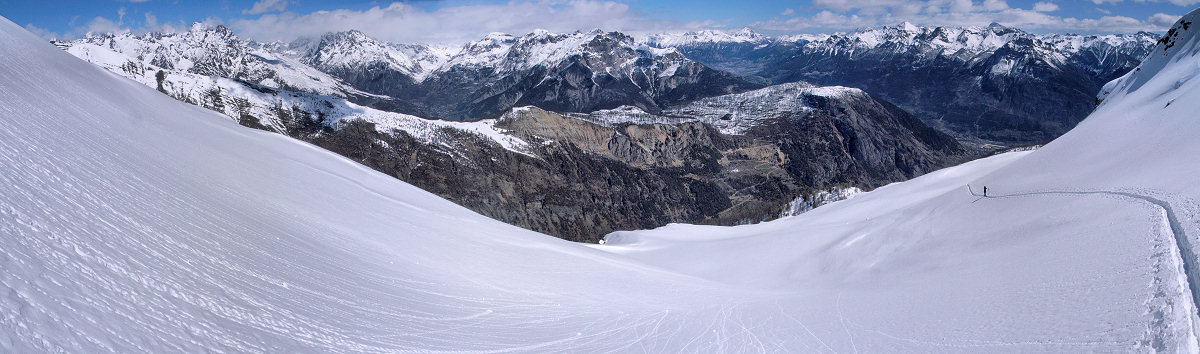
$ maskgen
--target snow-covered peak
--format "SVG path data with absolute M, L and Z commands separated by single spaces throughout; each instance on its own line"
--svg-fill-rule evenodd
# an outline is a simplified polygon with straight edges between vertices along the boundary
M 503 57 L 516 41 L 516 37 L 504 33 L 494 32 L 477 41 L 471 41 L 464 45 L 459 52 L 447 61 L 446 66 L 450 67 L 458 65 L 469 66 L 476 66 L 483 65 L 497 61 Z
M 645 39 L 645 43 L 660 47 L 670 47 L 702 43 L 761 43 L 770 40 L 770 37 L 757 33 L 746 27 L 733 31 L 729 32 L 718 30 L 706 30 L 686 32 L 664 33 L 651 35 Z
M 776 39 L 801 45 L 806 52 L 851 55 L 866 51 L 882 54 L 903 52 L 925 58 L 952 58 L 964 62 L 992 61 L 997 65 L 990 69 L 993 73 L 1011 73 L 1019 61 L 1043 61 L 1053 66 L 1060 66 L 1071 58 L 1086 69 L 1100 75 L 1130 67 L 1153 41 L 1155 35 L 1147 33 L 1124 35 L 1033 34 L 995 23 L 984 27 L 921 27 L 906 22 L 897 25 L 860 30 L 853 32 L 828 35 L 810 35 L 782 37 Z M 995 53 L 1003 53 L 1000 57 L 993 58 Z
M 638 43 L 631 37 L 619 32 L 606 32 L 600 29 L 595 29 L 587 32 L 579 31 L 572 33 L 555 33 L 543 30 L 538 30 L 518 37 L 505 34 L 491 34 L 483 39 L 468 43 L 443 65 L 443 69 L 459 66 L 471 68 L 486 67 L 501 72 L 527 70 L 536 66 L 553 67 L 573 57 L 582 58 L 595 71 L 610 71 L 636 65 L 639 59 L 663 59 L 675 63 L 685 60 L 677 50 L 654 48 Z M 662 74 L 670 74 L 674 71 L 668 68 L 661 71 Z
M 983 53 L 993 51 L 1000 48 L 1013 39 L 1024 37 L 1033 38 L 1037 36 L 1013 28 L 997 25 L 982 27 L 930 27 L 920 26 L 907 22 L 903 22 L 896 25 L 871 28 L 851 32 L 827 34 L 802 34 L 776 37 L 774 41 L 778 43 L 791 43 L 805 46 L 809 51 L 844 52 L 848 50 L 885 49 L 891 51 L 913 51 L 964 57 L 968 58 Z
M 327 33 L 321 37 L 321 41 L 326 42 L 374 42 L 376 41 L 360 31 L 354 29 L 340 32 L 331 32 Z
M 551 64 L 561 61 L 572 55 L 582 54 L 590 49 L 608 49 L 632 45 L 632 41 L 626 36 L 615 32 L 607 33 L 600 30 L 594 30 L 586 32 L 579 32 L 568 34 L 532 33 L 518 39 L 513 48 L 514 53 L 509 54 L 520 54 L 520 60 L 525 62 L 525 68 L 544 63 Z
M 739 37 L 745 38 L 749 38 L 766 37 L 760 34 L 759 34 L 748 27 L 743 27 L 739 29 L 732 32 L 732 35 Z
M 301 60 L 326 72 L 351 71 L 366 67 L 385 68 L 405 74 L 417 81 L 422 80 L 450 57 L 421 45 L 396 45 L 376 40 L 357 30 L 349 31 L 328 33 L 315 40 L 300 40 L 290 47 L 293 51 L 297 51 Z
M 794 35 L 787 35 L 776 37 L 775 38 L 776 41 L 786 43 L 798 43 L 817 42 L 826 40 L 832 37 L 834 34 L 796 34 Z
M 513 35 L 505 33 L 499 32 L 491 32 L 484 36 L 484 38 L 478 41 L 470 42 L 473 43 L 490 42 L 494 42 L 501 41 L 499 42 L 509 41 L 515 38 Z
M 1039 36 L 1041 40 L 1051 44 L 1061 52 L 1071 54 L 1091 49 L 1102 49 L 1115 48 L 1132 49 L 1132 47 L 1143 47 L 1147 43 L 1152 43 L 1160 37 L 1159 35 L 1143 31 L 1135 34 L 1080 35 L 1078 34 L 1050 34 Z
M 77 56 L 101 65 L 122 65 L 129 61 L 135 62 L 145 67 L 209 76 L 230 78 L 257 83 L 267 86 L 292 89 L 327 95 L 341 96 L 365 94 L 330 76 L 295 59 L 277 53 L 269 46 L 247 41 L 239 38 L 225 26 L 194 23 L 188 31 L 173 33 L 151 33 L 136 35 L 128 32 L 115 34 L 95 34 L 73 41 L 56 43 Z M 101 54 L 109 50 L 120 55 Z M 107 62 L 118 59 L 122 62 Z
M 1059 67 L 1067 62 L 1066 56 L 1050 44 L 1031 38 L 1013 38 L 995 51 L 988 57 L 986 63 L 1005 62 L 999 67 L 1007 67 L 1002 71 L 996 66 L 992 66 L 992 75 L 1000 74 L 1009 75 L 1015 72 L 1027 70 L 1035 66 L 1043 64 L 1053 67 Z
M 990 51 L 997 49 L 1018 36 L 1028 35 L 1024 32 L 1001 26 L 975 27 L 919 27 L 911 26 L 901 29 L 894 29 L 888 28 L 858 32 L 854 37 L 865 38 L 886 38 L 910 45 L 925 45 L 954 52 L 962 50 L 974 52 Z M 869 43 L 876 43 L 869 40 L 863 40 Z
M 189 33 L 203 34 L 214 33 L 223 36 L 234 36 L 232 30 L 225 26 L 220 24 L 212 24 L 201 22 L 193 22 L 189 28 Z
M 240 59 L 253 50 L 247 42 L 240 39 L 224 26 L 215 26 L 197 22 L 193 23 L 189 31 L 173 33 L 150 33 L 138 36 L 128 32 L 115 34 L 95 34 L 69 43 L 76 44 L 91 44 L 106 47 L 139 59 L 145 63 L 169 69 L 176 69 L 205 75 L 228 76 L 240 69 L 242 63 Z

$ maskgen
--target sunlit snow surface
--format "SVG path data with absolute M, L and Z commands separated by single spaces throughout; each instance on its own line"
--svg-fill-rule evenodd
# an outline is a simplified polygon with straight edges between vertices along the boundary
M 401 351 L 691 352 L 1090 351 L 1196 350 L 1194 301 L 1189 285 L 1197 234 L 1200 134 L 1196 28 L 1182 35 L 1159 66 L 1150 65 L 1121 80 L 1096 112 L 1071 133 L 1037 151 L 1005 154 L 932 173 L 773 222 L 739 227 L 672 225 L 655 230 L 613 233 L 604 246 L 582 246 L 502 224 L 315 147 L 278 135 L 243 128 L 218 114 L 177 102 L 151 89 L 69 56 L 5 20 L 0 22 L 0 282 L 0 352 Z M 971 194 L 968 184 L 977 192 L 986 184 L 991 198 Z

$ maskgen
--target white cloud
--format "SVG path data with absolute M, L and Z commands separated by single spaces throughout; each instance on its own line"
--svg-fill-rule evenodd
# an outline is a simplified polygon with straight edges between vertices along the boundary
M 949 11 L 955 13 L 964 13 L 972 11 L 972 0 L 950 0 Z M 935 6 L 931 6 L 931 10 L 926 12 L 934 13 L 938 12 L 939 7 Z
M 316 36 L 328 32 L 355 29 L 382 40 L 404 43 L 458 43 L 478 39 L 491 32 L 523 34 L 539 28 L 557 32 L 567 32 L 597 28 L 610 31 L 621 31 L 633 34 L 658 31 L 692 29 L 713 26 L 707 22 L 680 24 L 676 22 L 650 19 L 626 4 L 608 1 L 575 0 L 571 1 L 516 1 L 495 5 L 471 5 L 447 7 L 432 11 L 424 10 L 404 3 L 396 2 L 384 7 L 375 7 L 362 11 L 341 9 L 300 15 L 292 13 L 266 14 L 256 18 L 230 21 L 230 25 L 242 35 L 262 41 L 285 40 L 306 36 Z
M 85 25 L 85 32 L 90 33 L 120 33 L 129 31 L 129 29 L 123 27 L 119 22 L 115 22 L 105 17 L 95 17 Z
M 1058 10 L 1059 6 L 1053 3 L 1047 2 L 1038 2 L 1033 5 L 1033 11 L 1044 12 L 1052 12 Z
M 780 15 L 785 16 L 791 15 L 795 13 L 795 10 L 791 8 L 788 8 L 781 12 Z
M 1005 0 L 985 0 L 983 3 L 983 9 L 989 11 L 996 11 L 1008 9 L 1009 7 Z
M 259 14 L 269 12 L 276 12 L 283 11 L 287 8 L 289 4 L 287 0 L 261 0 L 254 3 L 250 9 L 246 9 L 241 12 L 244 14 Z
M 1166 28 L 1173 26 L 1175 23 L 1182 16 L 1174 15 L 1170 15 L 1163 13 L 1157 13 L 1149 17 L 1148 21 L 1153 25 L 1160 26 Z
M 158 18 L 151 12 L 144 13 L 145 21 L 142 26 L 134 27 L 101 16 L 91 19 L 84 25 L 66 33 L 58 35 L 58 39 L 67 40 L 78 38 L 90 33 L 127 33 L 141 34 L 152 32 L 174 33 L 188 30 L 190 26 L 181 20 L 175 23 L 165 23 L 159 22 Z M 208 24 L 221 24 L 224 22 L 219 19 L 210 17 L 200 22 Z
M 810 16 L 782 17 L 755 23 L 750 27 L 773 32 L 811 32 L 837 30 L 852 30 L 861 28 L 895 24 L 905 21 L 916 23 L 953 26 L 985 26 L 993 22 L 1034 31 L 1062 31 L 1092 33 L 1102 33 L 1148 31 L 1160 31 L 1169 25 L 1163 25 L 1164 17 L 1151 18 L 1145 21 L 1123 16 L 1105 16 L 1098 18 L 1083 18 L 1054 16 L 1047 13 L 1058 10 L 1057 5 L 1049 2 L 1034 3 L 1032 10 L 1012 8 L 1003 0 L 985 0 L 977 3 L 966 0 L 906 0 L 906 4 L 893 1 L 854 0 L 838 3 L 833 0 L 821 0 L 827 9 Z M 890 10 L 900 8 L 910 4 L 922 6 L 918 13 L 903 13 Z M 872 9 L 854 7 L 867 5 L 878 6 Z M 847 8 L 851 10 L 838 10 L 833 7 Z
M 1098 19 L 1088 19 L 1066 18 L 1062 19 L 1063 23 L 1069 28 L 1092 30 L 1110 28 L 1115 29 L 1119 28 L 1139 30 L 1144 29 L 1149 29 L 1146 23 L 1136 19 L 1124 16 L 1105 16 Z
M 1107 16 L 1096 18 L 1061 17 L 1047 14 L 1061 9 L 1056 3 L 1048 1 L 1037 2 L 1028 9 L 1013 8 L 1004 0 L 814 0 L 813 6 L 823 10 L 815 14 L 795 17 L 785 16 L 755 23 L 751 27 L 776 32 L 850 30 L 866 27 L 896 24 L 905 21 L 940 25 L 961 26 L 984 26 L 993 22 L 1038 31 L 1065 31 L 1098 33 L 1129 32 L 1144 30 L 1161 30 L 1162 26 L 1155 23 L 1119 16 Z M 1135 0 L 1140 1 L 1168 1 L 1164 0 Z M 1200 1 L 1196 0 L 1169 0 L 1174 1 Z
M 119 26 L 123 24 L 123 20 L 125 15 L 127 14 L 125 7 L 120 7 L 117 12 L 118 14 L 118 18 L 117 25 Z
M 63 39 L 68 39 L 61 35 L 44 29 L 33 25 L 34 24 L 28 24 L 24 26 L 24 29 L 44 39 L 48 40 Z
M 1175 5 L 1189 7 L 1196 4 L 1200 4 L 1200 0 L 1134 0 L 1139 3 L 1149 2 L 1153 2 L 1157 3 L 1164 2 L 1168 2 Z M 1121 2 L 1125 0 L 1091 0 L 1093 3 L 1098 4 L 1110 3 L 1115 4 Z
M 864 9 L 870 9 L 889 8 L 904 4 L 906 0 L 813 0 L 811 4 L 815 8 L 842 12 L 851 10 Z

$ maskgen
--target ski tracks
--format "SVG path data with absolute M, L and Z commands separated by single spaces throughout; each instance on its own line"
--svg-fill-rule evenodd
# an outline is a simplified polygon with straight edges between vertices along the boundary
M 1200 343 L 1197 338 L 1197 321 L 1200 317 L 1200 267 L 1194 245 L 1194 241 L 1188 234 L 1183 220 L 1189 221 L 1193 224 L 1200 223 L 1200 208 L 1194 200 L 1146 189 L 1096 190 L 1070 191 L 1066 190 L 1057 191 L 1051 190 L 984 196 L 977 194 L 967 185 L 970 195 L 981 197 L 971 203 L 985 199 L 1000 198 L 1015 198 L 1052 195 L 1071 196 L 1103 195 L 1150 204 L 1160 210 L 1166 223 L 1164 229 L 1171 237 L 1169 248 L 1175 272 L 1183 277 L 1179 281 L 1184 296 L 1188 301 L 1183 305 L 1187 315 L 1181 320 L 1187 325 L 1187 333 L 1172 333 L 1176 335 L 1184 335 L 1186 339 L 1177 350 L 1184 350 L 1195 353 L 1200 349 Z M 1150 341 L 1143 344 L 1159 351 L 1166 350 L 1164 346 L 1170 331 L 1165 311 L 1176 306 L 1168 299 L 1159 299 L 1166 301 L 1158 306 L 1166 308 L 1150 309 L 1154 313 Z M 1153 283 L 1158 287 L 1164 279 L 1156 277 Z M 1184 218 L 1180 217 L 1176 205 L 1182 209 Z M 1159 292 L 1152 301 L 1165 294 Z

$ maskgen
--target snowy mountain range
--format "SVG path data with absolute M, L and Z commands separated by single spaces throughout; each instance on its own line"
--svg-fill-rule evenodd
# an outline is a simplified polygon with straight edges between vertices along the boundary
M 635 46 L 620 34 L 598 32 L 557 35 L 541 32 L 519 38 L 500 34 L 463 46 L 468 55 L 422 46 L 400 46 L 377 42 L 355 31 L 324 35 L 320 40 L 260 45 L 231 38 L 226 29 L 197 26 L 185 36 L 207 38 L 205 31 L 224 35 L 226 45 L 179 50 L 180 45 L 138 46 L 121 43 L 151 40 L 160 36 L 96 36 L 70 43 L 55 43 L 71 54 L 184 101 L 225 114 L 245 126 L 282 133 L 321 146 L 502 221 L 573 240 L 595 241 L 612 230 L 658 227 L 673 222 L 737 223 L 776 218 L 791 200 L 843 185 L 867 188 L 907 179 L 966 158 L 968 153 L 948 137 L 913 120 L 910 115 L 857 89 L 794 83 L 668 105 L 622 98 L 610 102 L 631 104 L 585 114 L 560 114 L 544 110 L 561 104 L 539 103 L 536 108 L 506 109 L 491 118 L 466 122 L 423 118 L 355 103 L 395 102 L 385 96 L 348 89 L 349 94 L 321 94 L 274 86 L 272 81 L 203 74 L 192 66 L 163 67 L 152 64 L 158 57 L 143 54 L 148 46 L 181 57 L 218 56 L 203 48 L 239 46 L 280 53 L 272 71 L 298 73 L 318 67 L 324 75 L 317 82 L 340 82 L 368 72 L 337 68 L 371 67 L 372 81 L 394 89 L 406 82 L 421 86 L 449 79 L 463 90 L 497 86 L 492 84 L 464 85 L 446 75 L 514 76 L 542 70 L 547 62 L 574 62 L 554 76 L 575 70 L 595 70 L 627 78 L 654 76 L 660 83 L 673 81 L 692 64 L 674 51 Z M 657 55 L 657 59 L 621 59 L 626 55 Z M 543 77 L 536 87 L 548 87 L 558 79 Z M 627 120 L 624 113 L 646 118 L 639 121 Z M 604 66 L 624 60 L 624 66 Z M 567 194 L 588 198 L 559 198 Z M 441 91 L 449 98 L 454 88 Z M 359 82 L 357 89 L 373 89 Z
M 66 47 L 96 45 L 136 58 L 139 63 L 187 73 L 223 77 L 267 86 L 345 98 L 357 104 L 399 113 L 456 120 L 473 120 L 494 116 L 513 106 L 532 105 L 555 111 L 585 113 L 630 105 L 657 115 L 665 107 L 701 98 L 745 91 L 771 84 L 801 81 L 860 88 L 913 113 L 926 122 L 980 148 L 1045 142 L 1063 133 L 1089 113 L 1096 103 L 1090 97 L 1106 82 L 1133 68 L 1158 37 L 1154 34 L 1112 35 L 1034 34 L 995 24 L 985 27 L 924 27 L 906 24 L 835 34 L 770 37 L 745 29 L 727 32 L 714 30 L 657 34 L 638 39 L 616 32 L 592 31 L 560 34 L 540 31 L 520 36 L 496 33 L 459 47 L 395 44 L 375 40 L 355 30 L 288 42 L 260 43 L 239 39 L 225 27 L 196 24 L 190 31 L 176 34 L 99 34 L 59 45 Z
M 711 31 L 652 36 L 646 40 L 650 44 L 675 48 L 694 60 L 768 84 L 798 81 L 860 88 L 910 111 L 927 123 L 968 142 L 1008 145 L 1045 142 L 1067 131 L 1092 111 L 1095 103 L 1092 97 L 1102 85 L 1134 68 L 1156 42 L 1158 35 L 1143 32 L 1130 35 L 1033 34 L 997 24 L 984 27 L 922 27 L 903 22 L 899 25 L 826 35 L 809 35 L 769 38 L 744 30 L 731 33 L 720 33 Z
M 271 87 L 347 98 L 356 103 L 394 112 L 456 120 L 473 120 L 496 115 L 514 106 L 533 105 L 554 110 L 584 112 L 630 105 L 654 112 L 669 104 L 761 87 L 727 73 L 713 70 L 686 58 L 675 50 L 648 47 L 621 33 L 597 31 L 558 34 L 541 31 L 519 36 L 496 33 L 458 48 L 384 43 L 356 31 L 325 34 L 319 38 L 304 38 L 288 43 L 260 43 L 240 39 L 225 27 L 196 24 L 188 32 L 173 34 L 92 34 L 80 40 L 57 43 L 62 47 L 98 46 L 135 58 L 137 63 L 175 71 L 240 80 Z
M 115 34 L 91 34 L 76 41 L 56 43 L 65 48 L 74 48 L 77 55 L 103 55 L 107 52 L 119 53 L 139 64 L 149 65 L 169 71 L 245 81 L 278 88 L 342 97 L 349 97 L 369 95 L 353 88 L 337 79 L 294 58 L 276 53 L 257 43 L 240 39 L 224 26 L 211 26 L 195 22 L 187 32 L 171 33 L 153 33 L 137 36 L 127 32 Z M 92 61 L 109 62 L 118 58 L 98 58 Z
M 419 82 L 436 70 L 455 53 L 454 49 L 433 47 L 421 45 L 406 45 L 394 44 L 377 41 L 358 31 L 353 30 L 343 32 L 329 33 L 317 39 L 304 38 L 288 43 L 274 43 L 270 45 L 290 57 L 299 58 L 305 63 L 327 73 L 342 73 L 344 76 L 367 67 L 367 71 L 393 71 L 400 74 L 414 82 Z M 348 82 L 358 81 L 347 77 L 337 76 Z
M 477 351 L 902 352 L 1194 352 L 1200 349 L 1198 334 L 1200 211 L 1200 166 L 1189 157 L 1200 154 L 1199 108 L 1200 9 L 1184 16 L 1136 68 L 1102 87 L 1095 111 L 1064 135 L 1036 150 L 1001 154 L 933 172 L 775 221 L 732 227 L 673 224 L 658 229 L 611 232 L 603 245 L 568 242 L 492 220 L 351 160 L 285 136 L 247 129 L 216 113 L 174 100 L 153 87 L 72 57 L 6 19 L 0 19 L 0 233 L 0 348 L 4 352 L 314 352 Z M 542 115 L 531 107 L 512 114 Z
M 239 39 L 223 26 L 194 25 L 190 31 L 176 34 L 102 34 L 59 45 L 66 46 L 97 45 L 137 58 L 138 62 L 170 70 L 242 80 L 267 86 L 346 98 L 357 104 L 393 112 L 455 120 L 473 120 L 493 116 L 513 106 L 532 105 L 556 111 L 584 113 L 630 105 L 657 115 L 664 107 L 697 99 L 759 88 L 764 85 L 799 81 L 860 88 L 912 112 L 927 123 L 977 146 L 1016 145 L 1044 142 L 1063 133 L 1090 112 L 1096 102 L 1090 99 L 1102 84 L 1133 68 L 1158 37 L 1154 34 L 1112 35 L 1034 34 L 996 24 L 985 27 L 926 27 L 904 24 L 836 34 L 770 37 L 745 29 L 728 32 L 713 30 L 652 35 L 639 39 L 615 32 L 592 31 L 561 34 L 539 31 L 521 36 L 496 33 L 459 47 L 395 44 L 375 40 L 358 31 L 330 33 L 320 37 L 264 44 Z
M 654 48 L 636 43 L 633 38 L 620 33 L 594 31 L 558 34 L 542 31 L 520 36 L 493 34 L 484 39 L 469 43 L 414 87 L 393 87 L 372 92 L 417 102 L 422 105 L 420 115 L 458 119 L 472 119 L 494 115 L 512 106 L 531 105 L 557 111 L 584 112 L 630 105 L 655 113 L 665 106 L 698 98 L 738 92 L 760 87 L 745 81 L 734 75 L 712 69 L 686 58 L 675 50 Z M 349 81 L 351 85 L 364 89 L 369 87 L 369 82 Z

